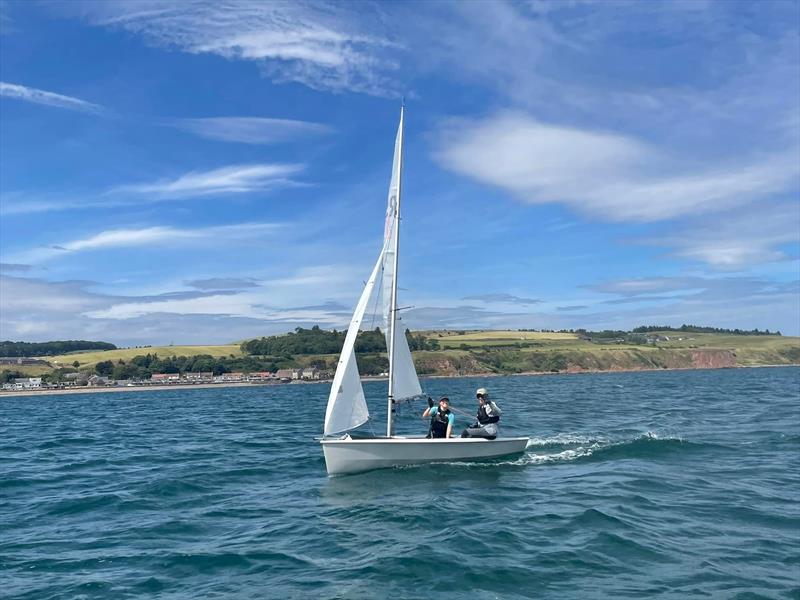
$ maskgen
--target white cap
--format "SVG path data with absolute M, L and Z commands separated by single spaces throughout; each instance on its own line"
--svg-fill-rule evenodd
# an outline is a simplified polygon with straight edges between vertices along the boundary
M 479 388 L 476 392 L 476 396 L 480 395 L 484 397 L 484 398 L 488 398 L 489 395 L 487 389 L 483 388 Z

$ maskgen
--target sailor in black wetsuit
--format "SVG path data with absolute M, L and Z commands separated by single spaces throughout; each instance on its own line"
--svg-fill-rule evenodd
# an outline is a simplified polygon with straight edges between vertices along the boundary
M 433 399 L 428 399 L 429 406 L 423 413 L 422 418 L 426 418 L 431 417 L 431 423 L 428 438 L 447 438 L 451 437 L 453 422 L 454 424 L 454 415 L 449 409 L 449 399 L 444 397 L 439 400 L 438 406 L 433 406 Z
M 461 435 L 462 438 L 475 437 L 486 438 L 492 440 L 496 438 L 498 434 L 498 424 L 501 412 L 498 406 L 489 399 L 488 391 L 484 388 L 481 388 L 476 391 L 476 396 L 478 400 L 479 404 L 477 415 L 477 422 L 470 427 L 464 430 Z

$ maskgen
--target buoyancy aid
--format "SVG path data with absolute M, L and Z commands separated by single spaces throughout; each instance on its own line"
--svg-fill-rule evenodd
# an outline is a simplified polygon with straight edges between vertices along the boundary
M 477 419 L 480 425 L 484 425 L 490 423 L 495 423 L 499 422 L 500 418 L 497 414 L 492 411 L 491 406 L 486 404 L 484 404 L 479 406 L 477 414 Z
M 431 431 L 432 437 L 445 437 L 447 433 L 447 429 L 449 422 L 450 409 L 443 411 L 440 408 L 431 419 Z

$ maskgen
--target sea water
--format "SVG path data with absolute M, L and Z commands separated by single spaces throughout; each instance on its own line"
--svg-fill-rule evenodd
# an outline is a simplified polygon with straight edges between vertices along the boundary
M 115 598 L 619 598 L 623 597 L 800 598 L 800 368 L 763 368 L 753 369 L 442 379 L 422 382 L 431 396 L 449 395 L 456 409 L 475 410 L 474 389 L 485 386 L 503 410 L 502 434 L 532 437 L 524 455 L 494 461 L 405 467 L 329 479 L 318 442 L 329 386 L 322 384 L 0 398 L 0 597 L 34 599 Z M 398 432 L 425 433 L 424 401 L 399 406 Z M 377 432 L 385 427 L 385 381 L 365 384 Z M 469 425 L 470 418 L 458 416 L 456 429 Z

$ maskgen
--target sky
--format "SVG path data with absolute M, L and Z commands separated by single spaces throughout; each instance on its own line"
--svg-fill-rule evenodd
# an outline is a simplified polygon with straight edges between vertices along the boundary
M 413 329 L 626 329 L 645 324 L 692 324 L 800 332 L 800 2 L 786 0 L 755 2 L 664 1 L 396 2 L 167 2 L 159 0 L 40 2 L 0 1 L 0 340 L 94 339 L 123 345 L 225 343 L 307 326 L 344 329 L 381 247 L 394 140 L 402 98 L 406 105 L 399 294 L 405 323 Z

